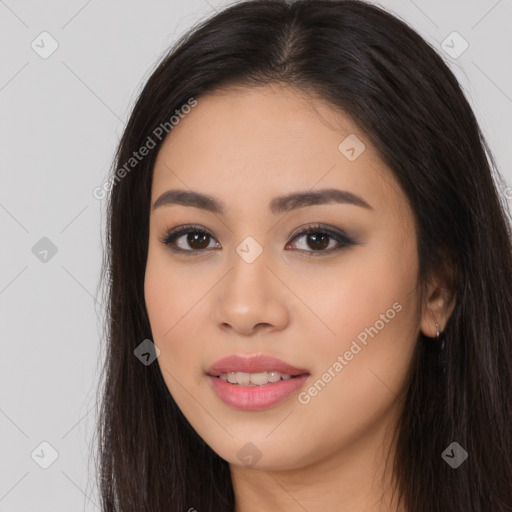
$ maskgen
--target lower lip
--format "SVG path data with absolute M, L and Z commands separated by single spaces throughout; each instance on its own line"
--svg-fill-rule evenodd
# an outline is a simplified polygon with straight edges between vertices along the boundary
M 263 385 L 255 386 L 246 386 L 234 384 L 225 381 L 218 377 L 208 376 L 216 394 L 223 402 L 232 407 L 243 410 L 260 410 L 268 408 L 287 399 L 292 394 L 302 387 L 310 374 L 304 374 L 293 378 Z

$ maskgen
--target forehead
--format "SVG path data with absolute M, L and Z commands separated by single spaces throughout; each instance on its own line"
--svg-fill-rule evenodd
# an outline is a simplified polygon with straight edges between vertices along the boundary
M 160 148 L 154 169 L 152 200 L 169 188 L 191 189 L 206 192 L 242 206 L 255 201 L 267 200 L 276 195 L 319 188 L 336 187 L 371 196 L 374 203 L 392 200 L 396 203 L 403 199 L 391 172 L 382 161 L 366 136 L 351 118 L 327 102 L 291 87 L 268 85 L 257 87 L 232 87 L 216 91 L 197 98 L 197 105 L 176 124 Z

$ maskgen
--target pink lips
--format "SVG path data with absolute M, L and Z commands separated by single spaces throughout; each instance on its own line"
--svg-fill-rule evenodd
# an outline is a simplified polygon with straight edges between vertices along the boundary
M 213 364 L 207 371 L 208 375 L 218 376 L 222 373 L 233 372 L 238 372 L 255 373 L 267 371 L 275 371 L 286 374 L 293 375 L 300 375 L 304 373 L 310 373 L 305 369 L 299 369 L 274 357 L 262 355 L 247 357 L 233 355 L 222 359 Z
M 286 399 L 304 385 L 309 376 L 308 370 L 295 367 L 283 361 L 270 356 L 261 355 L 249 357 L 243 357 L 234 355 L 222 359 L 213 364 L 207 371 L 213 389 L 219 398 L 226 404 L 238 409 L 247 410 L 259 410 L 268 408 Z M 293 376 L 292 378 L 259 386 L 244 386 L 227 382 L 219 378 L 220 373 L 236 372 L 257 373 L 266 371 L 275 371 Z

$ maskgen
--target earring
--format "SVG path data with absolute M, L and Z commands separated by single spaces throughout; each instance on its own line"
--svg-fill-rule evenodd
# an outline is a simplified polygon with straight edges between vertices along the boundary
M 445 346 L 445 333 L 440 331 L 440 327 L 436 322 L 436 338 L 438 345 L 439 350 L 437 359 L 436 364 L 437 368 L 444 374 L 446 371 L 446 365 L 445 350 L 444 352 Z

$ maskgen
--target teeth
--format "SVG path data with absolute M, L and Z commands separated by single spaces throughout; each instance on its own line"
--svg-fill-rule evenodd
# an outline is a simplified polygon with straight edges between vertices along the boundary
M 281 375 L 279 372 L 273 371 L 269 371 L 271 372 L 267 372 L 268 376 L 268 381 L 271 382 L 276 382 L 280 380 L 281 379 Z
M 250 380 L 251 383 L 257 385 L 263 385 L 268 383 L 269 379 L 268 372 L 264 372 L 252 374 L 243 373 L 239 372 L 240 373 L 236 374 L 244 377 L 247 376 L 247 380 Z M 238 377 L 238 382 L 241 384 L 245 384 L 245 385 L 249 384 L 249 382 L 245 382 L 239 378 Z
M 251 378 L 250 374 L 241 372 L 236 372 L 235 376 L 235 380 L 238 384 L 243 385 L 247 385 L 251 382 Z
M 282 373 L 275 371 L 269 371 L 267 372 L 254 373 L 238 372 L 229 372 L 220 374 L 219 378 L 232 384 L 250 386 L 263 385 L 281 380 L 287 380 L 291 378 L 291 375 Z

